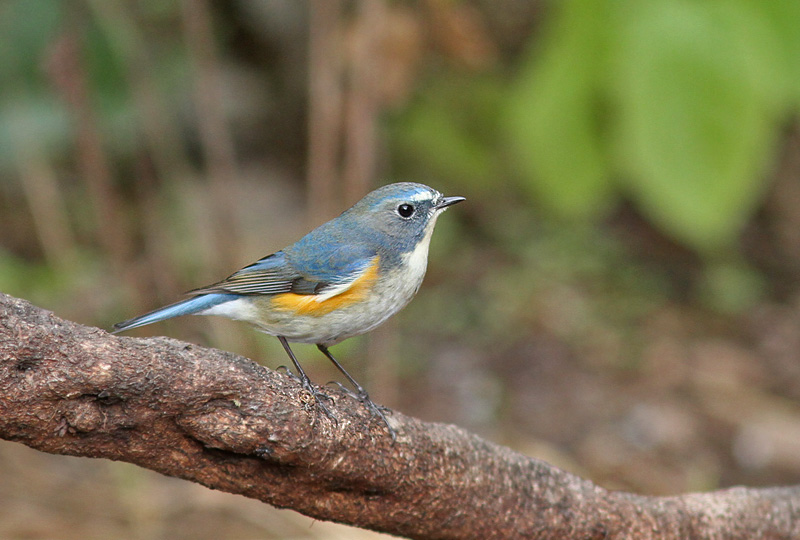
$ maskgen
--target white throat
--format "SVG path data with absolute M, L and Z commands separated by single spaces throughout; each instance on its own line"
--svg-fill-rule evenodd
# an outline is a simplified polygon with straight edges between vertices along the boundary
M 433 231 L 440 212 L 436 212 L 429 222 L 423 238 L 412 251 L 405 255 L 405 260 L 407 271 L 409 281 L 415 283 L 417 289 L 422 281 L 426 272 L 429 247 Z

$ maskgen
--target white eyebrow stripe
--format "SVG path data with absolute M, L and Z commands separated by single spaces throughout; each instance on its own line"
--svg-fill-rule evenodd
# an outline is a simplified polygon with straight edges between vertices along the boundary
M 420 190 L 410 195 L 405 199 L 411 202 L 416 202 L 432 200 L 441 195 L 436 192 L 432 192 Z

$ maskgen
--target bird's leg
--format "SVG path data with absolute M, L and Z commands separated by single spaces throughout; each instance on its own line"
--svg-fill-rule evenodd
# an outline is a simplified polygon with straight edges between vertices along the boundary
M 389 423 L 383 411 L 389 411 L 389 409 L 378 405 L 373 402 L 366 391 L 344 368 L 333 356 L 325 345 L 321 344 L 317 344 L 318 349 L 327 357 L 346 378 L 356 391 L 354 395 L 357 399 L 363 403 L 373 416 L 378 416 L 385 423 L 393 441 L 396 440 L 396 432 Z
M 331 419 L 336 421 L 336 419 L 332 412 L 322 403 L 322 399 L 332 399 L 318 390 L 317 390 L 303 369 L 290 347 L 286 338 L 282 336 L 277 336 L 292 361 L 299 375 L 299 380 L 304 389 L 311 393 L 315 400 L 318 407 Z M 293 376 L 287 369 L 287 373 L 289 373 Z

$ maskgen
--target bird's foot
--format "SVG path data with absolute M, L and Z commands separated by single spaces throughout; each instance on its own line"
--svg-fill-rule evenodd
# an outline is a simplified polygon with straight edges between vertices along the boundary
M 314 386 L 309 380 L 301 381 L 301 383 L 304 389 L 314 397 L 317 408 L 320 410 L 332 421 L 336 424 L 338 424 L 338 420 L 331 410 L 324 404 L 324 401 L 333 401 L 333 398 L 322 392 L 319 388 Z
M 286 366 L 279 366 L 275 371 L 284 372 L 290 378 L 297 382 L 314 398 L 316 407 L 320 410 L 331 420 L 335 423 L 338 423 L 338 420 L 331 410 L 322 402 L 327 401 L 333 401 L 332 397 L 327 395 L 314 385 L 308 377 L 304 377 L 305 374 L 298 375 L 293 372 Z
M 276 372 L 277 371 L 287 376 L 297 382 L 301 382 L 301 378 L 293 372 L 286 366 L 285 365 L 281 365 L 276 368 Z
M 342 391 L 351 397 L 360 401 L 370 413 L 372 418 L 376 417 L 380 418 L 386 426 L 387 430 L 388 430 L 393 442 L 395 442 L 397 437 L 397 432 L 389 423 L 386 414 L 391 414 L 391 409 L 373 402 L 364 388 L 359 386 L 354 393 L 339 382 L 336 383 Z

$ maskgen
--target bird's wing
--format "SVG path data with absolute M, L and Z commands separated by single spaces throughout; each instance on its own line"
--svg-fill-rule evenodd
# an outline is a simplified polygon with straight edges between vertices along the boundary
M 189 294 L 196 295 L 211 293 L 227 293 L 247 295 L 268 294 L 276 294 L 291 291 L 294 282 L 303 277 L 289 263 L 284 252 L 280 251 L 263 258 L 239 270 L 223 280 L 208 286 L 189 291 Z
M 280 251 L 266 257 L 236 272 L 224 280 L 206 287 L 190 291 L 192 295 L 211 293 L 229 293 L 247 295 L 270 295 L 290 292 L 309 295 L 328 294 L 354 280 L 373 263 L 374 255 L 362 248 L 345 245 L 333 247 L 324 251 L 324 256 L 310 256 L 307 250 Z

